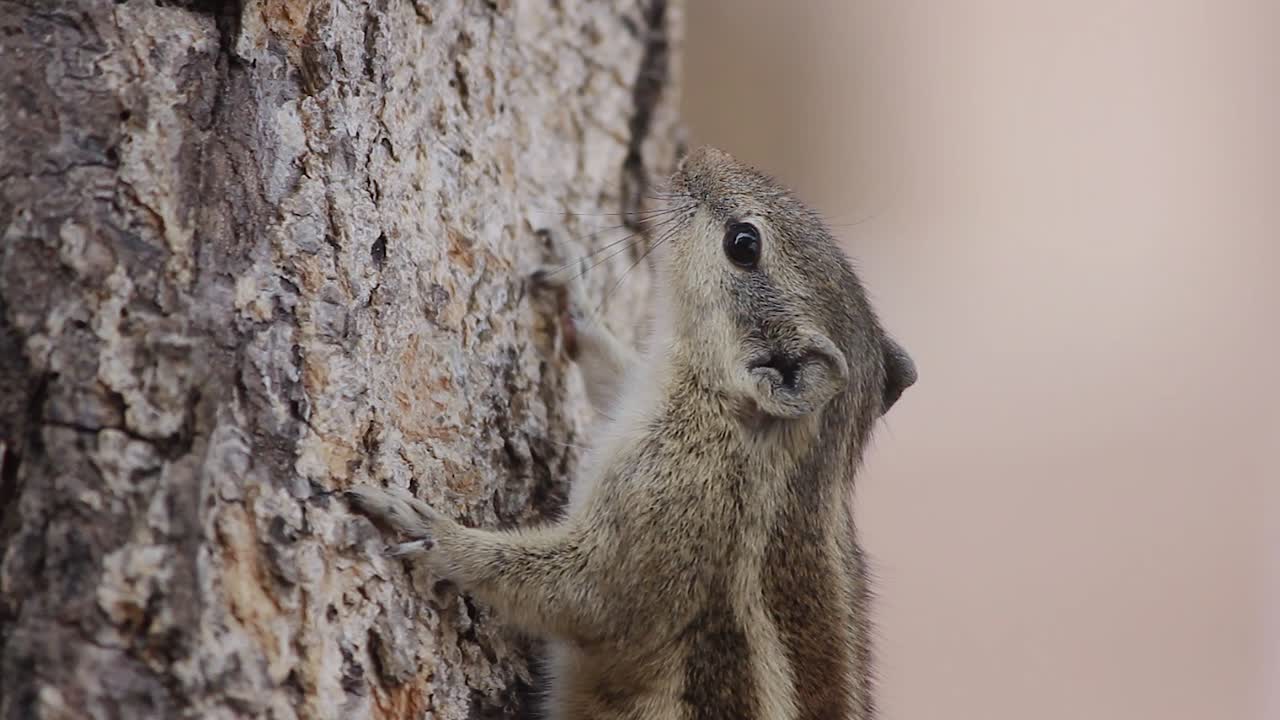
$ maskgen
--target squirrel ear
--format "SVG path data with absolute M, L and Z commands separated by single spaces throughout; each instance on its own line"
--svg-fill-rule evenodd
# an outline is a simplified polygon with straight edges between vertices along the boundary
M 902 394 L 904 390 L 916 382 L 918 375 L 916 367 L 914 362 L 904 348 L 891 338 L 885 336 L 883 342 L 884 361 L 886 372 L 886 377 L 882 400 L 882 415 L 888 412 Z
M 757 406 L 765 414 L 780 419 L 795 419 L 817 412 L 834 396 L 847 386 L 849 378 L 848 368 L 844 356 L 830 339 L 818 332 L 794 341 L 792 347 L 763 351 L 748 362 L 747 369 L 750 392 Z

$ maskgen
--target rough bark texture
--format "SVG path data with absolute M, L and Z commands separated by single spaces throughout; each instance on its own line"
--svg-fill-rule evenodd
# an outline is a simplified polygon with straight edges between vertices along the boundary
M 0 718 L 451 718 L 516 716 L 531 681 L 527 647 L 464 596 L 434 592 L 431 577 L 377 555 L 383 543 L 369 523 L 323 492 L 372 481 L 407 486 L 471 524 L 495 526 L 535 521 L 558 506 L 588 417 L 579 381 L 558 349 L 552 309 L 527 292 L 526 274 L 535 266 L 604 243 L 590 232 L 617 219 L 571 215 L 639 210 L 651 180 L 671 171 L 677 150 L 668 50 L 680 24 L 679 11 L 663 2 L 356 0 L 0 0 Z M 587 277 L 625 336 L 647 285 L 642 267 L 615 291 L 614 282 L 636 257 L 627 251 Z

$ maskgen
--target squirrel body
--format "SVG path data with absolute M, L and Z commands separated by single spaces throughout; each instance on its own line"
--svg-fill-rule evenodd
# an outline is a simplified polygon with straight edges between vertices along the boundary
M 554 641 L 547 715 L 555 720 L 587 718 L 785 720 L 873 718 L 866 567 L 854 537 L 853 476 L 874 423 L 916 378 L 912 360 L 883 332 L 850 265 L 817 215 L 764 175 L 712 148 L 690 153 L 670 182 L 675 226 L 652 246 L 658 284 L 653 334 L 643 357 L 620 344 L 590 309 L 579 285 L 545 272 L 534 280 L 567 290 L 567 327 L 591 402 L 609 416 L 574 483 L 564 519 L 546 527 L 499 531 L 465 528 L 404 491 L 359 485 L 347 493 L 356 508 L 412 538 L 391 551 L 420 561 L 490 605 L 505 621 Z

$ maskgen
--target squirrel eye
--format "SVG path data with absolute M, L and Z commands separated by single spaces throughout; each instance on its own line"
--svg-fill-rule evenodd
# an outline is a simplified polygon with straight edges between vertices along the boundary
M 761 243 L 759 233 L 756 227 L 749 223 L 730 223 L 727 228 L 723 244 L 724 251 L 729 260 L 740 267 L 747 268 L 754 268 L 759 260 L 761 252 Z

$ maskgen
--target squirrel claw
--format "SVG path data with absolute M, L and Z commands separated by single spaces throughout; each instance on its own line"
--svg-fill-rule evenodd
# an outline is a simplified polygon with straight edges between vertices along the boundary
M 530 274 L 530 280 L 536 285 L 543 287 L 559 289 L 571 289 L 575 287 L 585 271 L 585 260 L 578 263 L 570 263 L 561 266 L 545 265 L 538 268 Z M 575 264 L 582 267 L 575 268 Z
M 423 555 L 430 551 L 434 546 L 434 541 L 429 538 L 422 538 L 411 541 L 389 545 L 384 548 L 384 554 L 390 557 L 401 558 L 410 558 Z

